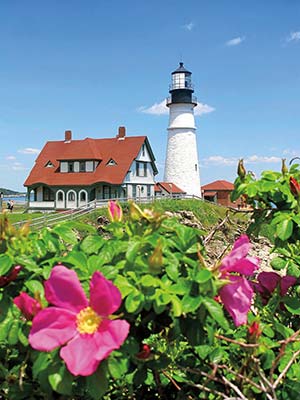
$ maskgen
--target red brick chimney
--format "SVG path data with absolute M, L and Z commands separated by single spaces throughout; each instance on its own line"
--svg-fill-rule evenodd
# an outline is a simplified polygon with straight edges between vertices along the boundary
M 65 142 L 71 142 L 72 138 L 72 131 L 70 130 L 66 130 L 65 133 Z
M 124 126 L 120 126 L 118 130 L 117 139 L 122 140 L 126 139 L 125 138 L 126 132 L 126 128 Z

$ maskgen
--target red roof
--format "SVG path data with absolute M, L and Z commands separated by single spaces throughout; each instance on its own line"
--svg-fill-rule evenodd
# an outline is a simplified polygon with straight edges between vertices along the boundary
M 187 193 L 185 192 L 173 183 L 169 182 L 157 182 L 155 185 L 155 192 L 161 192 L 161 189 L 164 189 L 167 193 L 172 194 L 183 194 Z
M 104 182 L 112 184 L 120 184 L 124 181 L 125 177 L 128 172 L 133 161 L 137 157 L 142 145 L 145 143 L 152 157 L 152 166 L 156 175 L 157 171 L 153 154 L 146 136 L 137 136 L 133 137 L 126 137 L 120 140 L 116 138 L 104 139 L 95 139 L 87 138 L 82 140 L 60 141 L 51 141 L 47 142 L 36 160 L 36 162 L 23 186 L 29 186 L 41 183 L 51 186 L 65 186 L 90 185 L 99 182 Z M 59 172 L 59 161 L 63 160 L 97 160 L 100 162 L 94 172 L 81 172 L 63 173 Z M 112 159 L 115 161 L 116 165 L 106 165 Z M 45 167 L 50 160 L 54 167 Z
M 203 194 L 207 197 L 213 197 L 218 193 L 215 191 L 209 191 L 207 192 L 206 192 Z
M 201 187 L 202 191 L 223 191 L 221 190 L 227 191 L 231 191 L 234 189 L 234 185 L 232 183 L 225 180 L 219 180 L 215 181 L 206 185 L 204 185 Z

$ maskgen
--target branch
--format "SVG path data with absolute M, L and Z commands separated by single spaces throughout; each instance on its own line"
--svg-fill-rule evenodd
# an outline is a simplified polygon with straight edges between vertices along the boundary
M 254 344 L 240 342 L 236 340 L 228 338 L 224 336 L 219 334 L 215 334 L 215 337 L 219 339 L 224 340 L 228 342 L 236 344 L 242 347 L 249 348 L 254 348 L 259 347 L 259 344 L 257 343 L 252 343 Z
M 297 357 L 300 353 L 300 350 L 297 350 L 293 355 L 288 363 L 284 369 L 281 373 L 276 380 L 273 385 L 273 388 L 276 389 L 276 388 L 280 382 L 283 377 L 284 377 L 288 370 L 291 366 Z
M 217 231 L 228 221 L 230 221 L 228 212 L 227 211 L 226 216 L 218 225 L 214 227 L 206 237 L 203 242 L 205 246 L 211 240 L 216 232 Z
M 178 391 L 182 390 L 181 389 L 181 388 L 177 383 L 167 372 L 163 371 L 162 370 L 162 374 L 168 378 L 166 379 L 169 379 L 171 383 L 175 386 Z
M 226 378 L 223 376 L 222 378 L 225 383 L 229 386 L 239 395 L 241 400 L 248 400 L 239 389 L 237 386 L 232 383 Z

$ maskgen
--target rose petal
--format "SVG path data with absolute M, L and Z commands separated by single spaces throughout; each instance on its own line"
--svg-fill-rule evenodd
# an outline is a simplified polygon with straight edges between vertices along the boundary
M 230 270 L 235 272 L 239 272 L 240 271 L 235 271 L 234 269 L 237 263 L 238 262 L 246 257 L 250 249 L 250 245 L 248 236 L 246 235 L 241 235 L 240 238 L 235 241 L 232 251 L 226 256 L 223 258 L 221 263 L 220 270 L 224 270 L 228 271 Z
M 69 371 L 74 375 L 77 376 L 77 375 L 86 376 L 93 374 L 96 370 L 100 362 L 95 356 L 98 350 L 98 346 L 95 340 L 94 335 L 85 334 L 83 335 L 78 335 L 72 340 L 64 347 L 60 351 L 60 356 L 65 362 Z
M 220 289 L 219 294 L 226 310 L 227 310 L 233 319 L 236 326 L 242 325 L 247 323 L 247 315 L 250 308 L 253 295 L 253 290 L 248 282 L 245 278 L 237 276 L 230 276 L 230 280 L 231 282 L 224 286 Z
M 29 342 L 34 349 L 42 351 L 50 351 L 61 345 L 65 344 L 68 341 L 76 334 L 76 314 L 70 311 L 54 307 L 50 307 L 40 311 L 34 318 L 32 322 L 32 327 L 29 336 Z
M 287 293 L 289 288 L 295 284 L 297 280 L 298 279 L 292 276 L 287 275 L 287 276 L 282 277 L 280 284 L 280 294 L 281 296 L 285 296 Z
M 82 309 L 88 306 L 88 301 L 82 288 L 76 273 L 62 265 L 58 265 L 53 268 L 51 272 L 50 278 L 46 281 L 44 285 L 45 289 L 45 296 L 48 302 L 54 305 L 71 311 L 78 312 Z
M 120 306 L 121 302 L 121 294 L 118 288 L 110 281 L 105 278 L 100 272 L 96 271 L 93 275 L 90 284 L 90 306 L 101 316 L 107 316 L 111 314 L 117 310 Z
M 95 372 L 101 360 L 107 358 L 112 351 L 120 347 L 128 335 L 129 329 L 129 325 L 126 321 L 118 320 L 111 321 L 107 320 L 104 320 L 101 325 L 99 331 L 92 335 L 86 334 L 77 336 L 71 341 L 65 347 L 61 349 L 60 354 L 66 363 L 68 370 L 74 375 L 88 376 Z
M 267 290 L 270 294 L 273 293 L 273 292 L 277 286 L 280 280 L 280 275 L 274 272 L 262 271 L 257 277 L 257 279 L 260 285 Z

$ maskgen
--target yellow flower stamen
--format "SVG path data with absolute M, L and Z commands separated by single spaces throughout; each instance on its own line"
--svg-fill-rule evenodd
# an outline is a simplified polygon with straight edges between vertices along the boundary
M 77 324 L 77 329 L 79 333 L 84 334 L 92 334 L 97 331 L 98 328 L 101 323 L 102 319 L 91 307 L 86 307 L 86 308 L 82 310 L 78 313 L 76 322 Z

